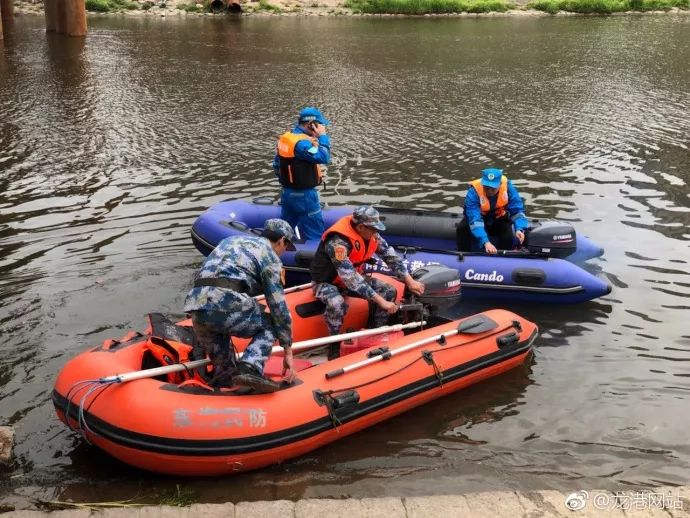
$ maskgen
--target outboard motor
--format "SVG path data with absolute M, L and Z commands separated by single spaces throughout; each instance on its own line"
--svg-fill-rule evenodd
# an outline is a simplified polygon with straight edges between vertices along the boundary
M 461 298 L 461 284 L 460 275 L 457 270 L 441 265 L 428 265 L 413 271 L 412 277 L 425 285 L 424 295 L 416 296 L 406 291 L 401 309 L 402 318 L 403 322 L 426 320 L 432 318 L 440 311 L 451 307 L 460 302 Z
M 576 233 L 574 227 L 568 223 L 554 220 L 546 220 L 542 221 L 535 221 L 526 232 L 525 242 L 524 246 L 532 253 L 558 258 L 562 258 L 572 254 L 576 251 Z

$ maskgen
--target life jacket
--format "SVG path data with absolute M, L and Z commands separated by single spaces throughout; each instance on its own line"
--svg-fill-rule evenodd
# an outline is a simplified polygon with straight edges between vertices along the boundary
M 509 201 L 508 190 L 508 178 L 503 174 L 497 195 L 497 199 L 494 211 L 494 217 L 497 219 L 505 216 L 507 206 Z M 482 216 L 488 215 L 491 209 L 489 200 L 484 191 L 484 187 L 481 183 L 481 179 L 477 179 L 469 183 L 478 193 L 480 201 L 480 209 Z
M 189 358 L 190 347 L 184 346 L 178 350 L 166 340 L 155 336 L 150 336 L 143 348 L 145 356 L 148 354 L 153 358 L 154 366 L 156 362 L 162 366 L 172 365 L 186 362 Z M 179 371 L 166 374 L 165 376 L 168 383 L 179 384 L 191 378 L 194 374 L 189 371 Z
M 346 239 L 350 245 L 349 259 L 359 273 L 363 272 L 366 261 L 374 256 L 379 244 L 377 233 L 367 242 L 357 232 L 352 223 L 352 216 L 350 215 L 342 218 L 325 231 L 310 266 L 310 272 L 314 282 L 327 282 L 345 289 L 344 283 L 338 276 L 337 271 L 330 258 L 325 251 L 325 243 L 328 237 L 333 234 L 337 234 Z
M 313 164 L 301 159 L 295 158 L 295 147 L 298 142 L 304 140 L 310 140 L 314 146 L 318 146 L 318 140 L 305 134 L 286 132 L 279 137 L 277 148 L 277 152 L 279 159 L 280 169 L 280 173 L 279 177 L 281 185 L 292 188 L 301 189 L 306 189 L 315 187 L 321 183 L 322 179 L 322 174 L 321 169 L 318 164 Z

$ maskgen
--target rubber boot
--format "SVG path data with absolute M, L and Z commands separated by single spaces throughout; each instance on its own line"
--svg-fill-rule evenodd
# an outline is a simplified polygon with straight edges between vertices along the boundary
M 281 385 L 263 376 L 251 365 L 244 362 L 240 362 L 238 370 L 240 372 L 232 378 L 235 385 L 251 388 L 260 393 L 269 393 L 274 392 L 280 389 Z
M 329 361 L 340 357 L 340 342 L 329 344 L 327 358 Z

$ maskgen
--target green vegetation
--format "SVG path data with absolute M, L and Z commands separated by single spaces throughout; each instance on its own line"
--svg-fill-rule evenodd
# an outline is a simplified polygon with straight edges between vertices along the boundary
M 176 9 L 183 10 L 189 13 L 203 13 L 217 11 L 212 5 L 214 3 L 210 0 L 202 0 L 198 2 L 192 1 L 188 3 L 184 4 L 178 4 Z
M 513 4 L 505 0 L 346 0 L 345 7 L 352 9 L 354 12 L 374 14 L 400 14 L 413 15 L 458 13 L 465 12 L 470 13 L 503 12 L 513 8 Z
M 280 7 L 270 3 L 268 0 L 259 0 L 259 4 L 256 10 L 259 11 L 263 10 L 266 11 L 270 11 L 276 13 L 280 13 L 283 11 Z
M 203 9 L 197 6 L 195 2 L 189 2 L 191 3 L 183 4 L 178 4 L 177 7 L 178 10 L 182 10 L 186 12 L 203 12 Z
M 529 8 L 544 11 L 553 14 L 562 11 L 581 13 L 593 13 L 608 14 L 617 12 L 632 11 L 668 10 L 675 7 L 683 9 L 690 9 L 690 0 L 533 0 L 526 6 Z
M 138 3 L 127 0 L 86 0 L 85 4 L 87 11 L 98 12 L 113 12 L 137 9 L 141 6 Z
M 182 507 L 189 506 L 197 501 L 198 497 L 194 491 L 188 488 L 181 488 L 179 484 L 176 484 L 176 490 L 172 491 L 173 490 L 165 491 L 160 498 L 159 505 L 175 506 Z

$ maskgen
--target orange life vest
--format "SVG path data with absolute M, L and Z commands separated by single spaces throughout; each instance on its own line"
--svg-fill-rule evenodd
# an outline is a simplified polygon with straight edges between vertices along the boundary
M 295 158 L 295 147 L 298 142 L 304 140 L 310 140 L 314 146 L 318 146 L 318 140 L 305 134 L 289 132 L 286 132 L 279 137 L 277 148 L 277 153 L 279 158 L 280 168 L 280 174 L 279 176 L 281 185 L 292 188 L 301 189 L 313 188 L 320 184 L 322 180 L 322 171 L 318 164 L 313 164 L 301 159 Z
M 325 243 L 328 237 L 336 233 L 350 242 L 350 251 L 347 257 L 352 263 L 357 271 L 361 273 L 367 260 L 374 256 L 379 244 L 377 233 L 367 242 L 357 232 L 352 223 L 352 216 L 350 215 L 342 218 L 324 232 L 321 241 L 313 259 L 310 270 L 314 282 L 328 282 L 341 287 L 345 287 L 330 259 L 325 251 Z
M 506 214 L 506 208 L 509 202 L 508 189 L 508 178 L 503 174 L 498 191 L 496 205 L 494 211 L 494 217 L 498 219 L 502 217 Z M 478 193 L 480 201 L 480 212 L 484 216 L 490 213 L 490 202 L 484 191 L 484 187 L 481 183 L 481 178 L 470 182 L 470 184 Z
M 184 351 L 179 351 L 165 340 L 151 336 L 144 347 L 145 354 L 147 352 L 153 357 L 154 361 L 162 366 L 172 365 L 186 362 L 189 358 L 189 347 L 186 347 Z M 181 371 L 165 374 L 168 383 L 178 384 L 193 377 L 193 373 L 188 371 Z

